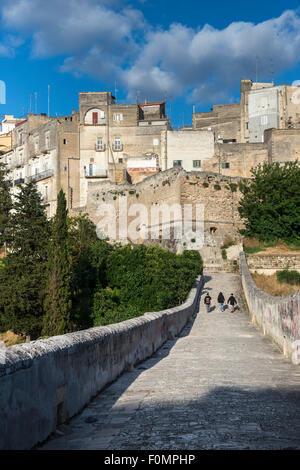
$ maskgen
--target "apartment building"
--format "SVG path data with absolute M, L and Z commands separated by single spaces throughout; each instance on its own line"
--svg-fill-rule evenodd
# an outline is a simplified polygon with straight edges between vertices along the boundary
M 1 161 L 7 165 L 12 194 L 16 194 L 22 184 L 31 182 L 35 183 L 40 194 L 47 205 L 47 216 L 52 217 L 56 210 L 57 194 L 61 188 L 66 192 L 69 207 L 79 202 L 79 178 L 77 164 L 79 168 L 78 151 L 78 116 L 74 111 L 71 116 L 56 118 L 48 117 L 44 114 L 39 115 L 29 114 L 27 118 L 15 126 L 13 133 L 13 149 L 2 156 Z
M 86 202 L 88 183 L 102 179 L 108 179 L 121 183 L 127 177 L 131 178 L 132 182 L 136 182 L 140 179 L 156 172 L 162 167 L 161 136 L 163 130 L 170 129 L 170 123 L 165 113 L 165 102 L 160 102 L 137 104 L 117 104 L 114 98 L 110 92 L 88 92 L 79 94 L 79 113 L 80 119 L 79 123 L 80 169 L 80 205 L 84 206 Z

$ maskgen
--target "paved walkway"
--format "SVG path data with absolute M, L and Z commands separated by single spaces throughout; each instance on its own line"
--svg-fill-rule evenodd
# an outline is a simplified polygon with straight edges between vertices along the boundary
M 153 357 L 136 367 L 134 371 L 123 374 L 117 381 L 98 395 L 81 414 L 71 420 L 70 424 L 61 426 L 57 435 L 50 439 L 42 448 L 47 449 L 167 450 L 224 449 L 300 449 L 300 367 L 294 365 L 282 356 L 280 350 L 251 324 L 242 299 L 239 275 L 219 273 L 206 276 L 205 289 L 209 291 L 215 303 L 220 289 L 226 295 L 226 301 L 232 291 L 236 295 L 241 309 L 231 314 L 228 309 L 223 314 L 216 308 L 207 315 L 203 302 L 203 293 L 199 312 L 193 324 L 186 327 L 180 337 L 166 343 Z

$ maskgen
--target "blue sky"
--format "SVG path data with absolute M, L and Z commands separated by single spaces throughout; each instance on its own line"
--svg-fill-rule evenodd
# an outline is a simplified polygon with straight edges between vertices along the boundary
M 258 54 L 258 78 L 262 81 L 271 81 L 272 60 L 276 84 L 287 83 L 300 79 L 300 16 L 299 3 L 295 1 L 279 1 L 265 2 L 254 0 L 250 3 L 227 1 L 204 2 L 192 0 L 178 2 L 169 0 L 13 0 L 0 0 L 0 80 L 5 81 L 7 88 L 6 104 L 0 104 L 0 114 L 13 114 L 20 116 L 28 112 L 30 105 L 30 94 L 38 93 L 37 112 L 47 112 L 47 89 L 50 84 L 50 113 L 59 115 L 71 113 L 72 108 L 78 109 L 78 91 L 114 91 L 117 82 L 117 98 L 119 102 L 135 102 L 137 94 L 140 100 L 154 100 L 167 98 L 167 112 L 172 115 L 172 122 L 175 128 L 184 124 L 191 125 L 193 103 L 197 111 L 210 109 L 211 105 L 239 101 L 240 78 L 255 78 L 255 62 Z M 36 110 L 32 94 L 32 112 Z

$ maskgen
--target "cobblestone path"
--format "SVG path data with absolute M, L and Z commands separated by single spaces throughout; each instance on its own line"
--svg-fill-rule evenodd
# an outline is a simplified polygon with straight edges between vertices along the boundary
M 218 449 L 300 449 L 300 367 L 294 365 L 284 357 L 275 345 L 251 324 L 243 299 L 238 275 L 220 273 L 207 276 L 200 303 L 200 310 L 193 323 L 186 327 L 178 338 L 168 342 L 152 357 L 136 367 L 134 371 L 125 373 L 115 382 L 99 394 L 85 409 L 82 413 L 71 420 L 69 424 L 60 427 L 57 434 L 48 440 L 41 449 L 173 450 Z M 215 301 L 220 289 L 227 299 L 232 292 L 236 295 L 240 308 L 233 314 L 227 309 L 221 314 Z M 210 292 L 215 306 L 210 313 L 206 313 L 202 297 L 205 291 Z

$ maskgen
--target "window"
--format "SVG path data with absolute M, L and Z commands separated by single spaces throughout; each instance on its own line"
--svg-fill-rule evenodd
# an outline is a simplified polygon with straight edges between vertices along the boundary
M 249 128 L 249 124 L 247 121 L 245 124 L 246 130 L 250 129 Z
M 45 201 L 48 201 L 48 187 L 46 184 L 45 189 Z
M 201 161 L 199 160 L 193 160 L 193 167 L 196 168 L 201 167 Z
M 34 141 L 34 148 L 37 153 L 39 149 L 39 141 L 37 137 Z
M 123 114 L 118 113 L 114 113 L 113 118 L 113 120 L 119 122 L 123 120 Z
M 92 119 L 93 125 L 99 124 L 98 123 L 98 112 L 93 112 L 92 115 Z
M 96 165 L 92 164 L 89 164 L 88 175 L 90 176 L 94 176 L 94 166 Z
M 268 116 L 261 116 L 261 125 L 267 125 L 268 123 Z
M 114 149 L 117 150 L 121 150 L 121 143 L 120 139 L 115 139 L 114 144 Z
M 153 146 L 158 146 L 159 144 L 159 139 L 155 138 L 153 140 Z
M 182 165 L 182 161 L 180 160 L 176 160 L 174 161 L 173 162 L 173 167 L 181 167 Z
M 119 163 L 123 163 L 123 158 L 119 158 L 118 161 Z
M 230 167 L 230 164 L 228 163 L 222 163 L 222 169 L 226 169 Z
M 98 137 L 97 140 L 97 145 L 96 143 L 97 147 L 97 150 L 103 150 L 103 141 L 102 137 Z
M 67 140 L 65 139 L 63 139 L 63 143 L 64 145 L 67 144 Z

